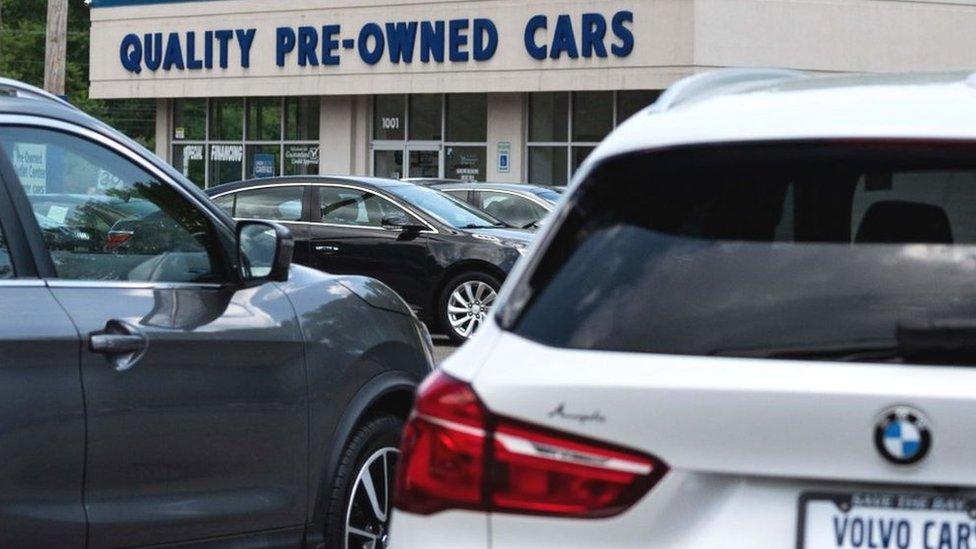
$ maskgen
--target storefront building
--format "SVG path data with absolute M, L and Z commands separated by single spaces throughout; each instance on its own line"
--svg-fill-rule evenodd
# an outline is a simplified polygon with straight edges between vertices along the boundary
M 863 72 L 976 69 L 976 0 L 311 0 L 295 3 L 266 0 L 92 0 L 91 96 L 105 99 L 156 98 L 156 152 L 203 187 L 245 178 L 322 173 L 565 184 L 586 156 L 615 126 L 650 103 L 675 80 L 706 68 L 737 66 L 777 66 L 824 72 Z

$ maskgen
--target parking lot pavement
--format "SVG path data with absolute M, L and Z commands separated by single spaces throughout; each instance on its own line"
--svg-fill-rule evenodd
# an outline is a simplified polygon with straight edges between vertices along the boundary
M 434 355 L 435 363 L 439 364 L 448 357 L 456 350 L 457 346 L 450 341 L 446 336 L 437 336 L 433 336 L 434 348 Z

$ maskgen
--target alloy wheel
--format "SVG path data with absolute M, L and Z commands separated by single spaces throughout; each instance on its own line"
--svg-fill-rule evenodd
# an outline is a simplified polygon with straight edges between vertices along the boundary
M 448 309 L 447 313 L 449 322 L 452 330 L 465 339 L 470 338 L 485 320 L 497 296 L 497 292 L 488 283 L 478 280 L 470 280 L 458 285 L 451 294 L 447 304 Z
M 389 527 L 392 504 L 392 496 L 393 482 L 396 465 L 400 453 L 397 448 L 388 447 L 377 450 L 366 460 L 357 475 L 349 501 L 346 517 L 345 542 L 345 549 L 385 549 L 389 544 Z

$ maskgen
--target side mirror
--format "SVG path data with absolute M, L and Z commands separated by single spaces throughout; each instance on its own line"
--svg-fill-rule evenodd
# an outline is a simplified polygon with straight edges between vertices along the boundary
M 289 230 L 279 224 L 261 221 L 242 221 L 237 224 L 237 247 L 239 275 L 243 283 L 250 285 L 267 281 L 287 281 L 294 248 L 294 240 Z
M 395 213 L 382 217 L 381 224 L 384 229 L 409 233 L 418 233 L 428 228 L 404 214 L 400 213 Z

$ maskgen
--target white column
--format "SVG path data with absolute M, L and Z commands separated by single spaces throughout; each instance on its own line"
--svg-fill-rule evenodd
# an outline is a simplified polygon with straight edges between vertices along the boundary
M 524 94 L 518 93 L 490 93 L 487 102 L 488 124 L 487 133 L 488 139 L 487 180 L 495 182 L 523 182 L 523 165 L 525 125 L 525 117 L 524 113 L 525 103 Z M 508 143 L 510 152 L 510 165 L 507 173 L 499 172 L 499 146 L 504 143 Z
M 369 138 L 368 133 L 368 114 L 369 96 L 323 96 L 321 100 L 320 141 L 320 173 L 324 175 L 368 175 Z
M 156 99 L 155 140 L 155 154 L 167 162 L 171 162 L 171 147 L 170 147 L 172 132 L 172 116 L 171 112 L 172 104 L 172 99 Z

